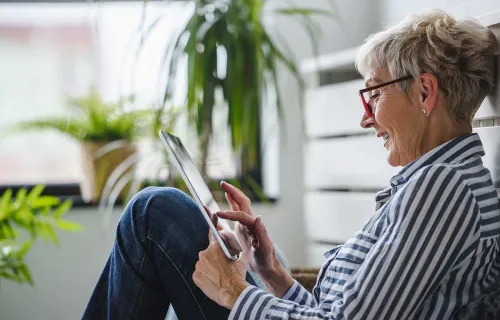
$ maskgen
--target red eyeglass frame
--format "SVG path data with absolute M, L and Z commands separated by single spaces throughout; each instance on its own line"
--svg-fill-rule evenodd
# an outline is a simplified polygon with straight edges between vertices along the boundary
M 365 99 L 363 94 L 366 92 L 380 88 L 399 82 L 411 79 L 414 78 L 410 75 L 407 75 L 407 76 L 394 80 L 377 85 L 369 87 L 359 90 L 359 94 L 363 103 L 363 105 L 365 109 L 366 114 L 370 117 L 374 116 L 373 115 L 373 111 L 372 108 L 369 104 Z

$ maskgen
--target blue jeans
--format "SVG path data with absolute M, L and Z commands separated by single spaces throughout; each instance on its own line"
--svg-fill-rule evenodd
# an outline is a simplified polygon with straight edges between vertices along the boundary
M 165 319 L 168 308 L 172 305 L 179 319 L 226 319 L 231 311 L 211 301 L 193 282 L 192 275 L 199 253 L 208 247 L 208 226 L 195 202 L 183 192 L 172 188 L 148 187 L 133 197 L 126 207 L 118 225 L 114 247 L 89 301 L 82 319 L 121 319 Z M 252 278 L 248 275 L 246 280 L 253 284 Z

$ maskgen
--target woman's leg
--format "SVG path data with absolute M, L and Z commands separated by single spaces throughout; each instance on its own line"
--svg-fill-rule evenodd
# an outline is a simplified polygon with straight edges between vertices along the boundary
M 208 226 L 195 202 L 183 192 L 172 188 L 149 187 L 139 193 L 130 201 L 125 209 L 118 225 L 115 244 L 108 261 L 89 301 L 82 319 L 164 319 L 169 305 L 172 304 L 179 319 L 226 319 L 230 311 L 209 300 L 192 281 L 192 274 L 200 252 L 208 246 Z

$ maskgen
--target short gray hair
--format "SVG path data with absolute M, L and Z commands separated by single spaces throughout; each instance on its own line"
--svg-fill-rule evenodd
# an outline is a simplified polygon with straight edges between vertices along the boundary
M 448 113 L 457 122 L 470 122 L 485 97 L 493 89 L 495 78 L 494 61 L 493 57 L 497 48 L 496 38 L 490 30 L 473 20 L 455 20 L 451 15 L 439 10 L 432 10 L 409 15 L 398 24 L 367 38 L 358 52 L 356 63 L 357 70 L 364 76 L 369 68 L 374 67 L 387 68 L 394 79 L 410 75 L 416 79 L 421 73 L 431 73 L 437 78 L 440 91 L 446 96 Z M 397 85 L 409 98 L 411 82 L 405 81 Z

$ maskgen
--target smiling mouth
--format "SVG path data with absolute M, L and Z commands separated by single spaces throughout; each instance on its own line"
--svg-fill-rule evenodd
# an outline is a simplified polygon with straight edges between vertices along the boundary
M 387 141 L 390 137 L 388 133 L 386 132 L 384 133 L 380 133 L 376 136 L 378 137 L 382 137 L 384 141 L 384 143 L 387 142 Z

